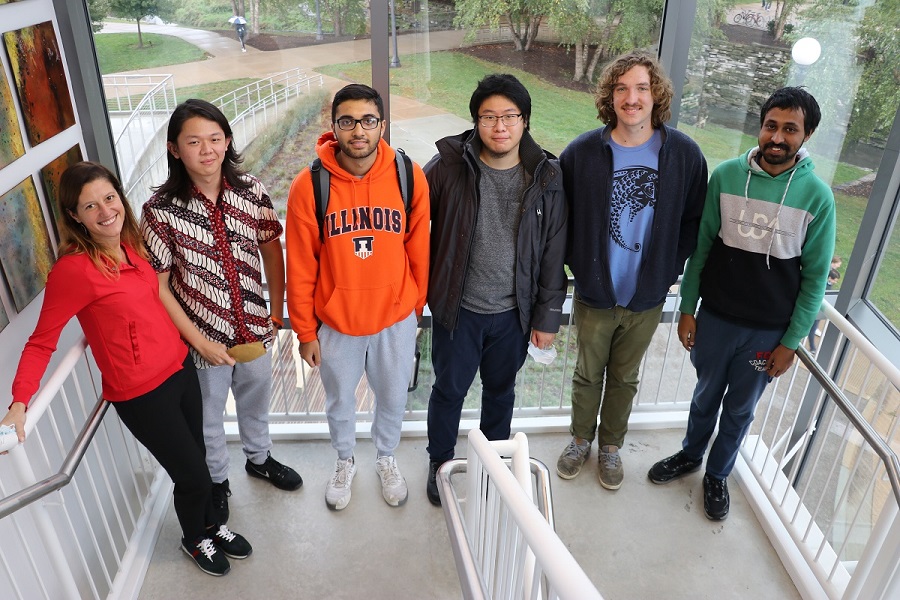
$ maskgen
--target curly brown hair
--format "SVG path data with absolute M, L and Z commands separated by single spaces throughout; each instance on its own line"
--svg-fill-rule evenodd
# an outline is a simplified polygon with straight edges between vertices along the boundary
M 613 91 L 616 84 L 621 77 L 636 65 L 646 67 L 650 75 L 651 92 L 654 102 L 651 117 L 652 126 L 657 129 L 671 118 L 670 104 L 674 93 L 671 80 L 665 73 L 656 56 L 646 51 L 636 50 L 618 57 L 606 65 L 598 82 L 595 93 L 595 105 L 598 110 L 598 119 L 613 128 L 617 127 L 617 117 L 613 104 Z

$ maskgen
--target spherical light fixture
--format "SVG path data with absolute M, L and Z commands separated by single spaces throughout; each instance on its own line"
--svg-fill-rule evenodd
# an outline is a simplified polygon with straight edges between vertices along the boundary
M 805 37 L 796 41 L 793 46 L 791 52 L 792 58 L 798 65 L 807 66 L 811 65 L 817 61 L 821 55 L 821 45 L 815 38 Z

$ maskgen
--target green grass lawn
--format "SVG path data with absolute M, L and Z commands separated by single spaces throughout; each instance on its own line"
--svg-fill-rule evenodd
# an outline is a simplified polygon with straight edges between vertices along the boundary
M 201 49 L 176 37 L 163 35 L 142 33 L 144 47 L 139 50 L 137 33 L 136 33 L 96 34 L 94 38 L 101 74 L 107 74 L 205 60 L 208 55 Z

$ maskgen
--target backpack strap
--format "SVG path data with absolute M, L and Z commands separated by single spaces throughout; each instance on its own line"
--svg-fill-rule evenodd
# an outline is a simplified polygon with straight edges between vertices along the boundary
M 409 219 L 411 212 L 411 199 L 414 189 L 414 174 L 411 160 L 402 148 L 397 148 L 395 158 L 399 186 L 406 213 L 406 233 L 409 233 Z
M 319 227 L 320 239 L 324 244 L 325 213 L 327 209 L 330 192 L 330 173 L 322 166 L 321 159 L 317 158 L 310 163 L 310 168 L 315 204 L 317 222 Z M 411 199 L 414 188 L 414 176 L 412 162 L 403 149 L 396 149 L 395 162 L 399 186 L 406 213 L 406 232 L 409 233 L 409 219 L 411 212 Z
M 330 174 L 327 169 L 323 169 L 320 158 L 316 158 L 310 165 L 310 169 L 314 195 L 317 222 L 319 229 L 320 239 L 324 244 L 324 235 L 325 213 L 328 204 L 330 192 Z

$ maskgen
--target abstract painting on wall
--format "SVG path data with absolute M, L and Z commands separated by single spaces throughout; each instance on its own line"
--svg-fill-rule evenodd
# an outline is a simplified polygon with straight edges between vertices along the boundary
M 53 224 L 57 239 L 59 239 L 57 225 L 60 215 L 57 201 L 59 188 L 59 183 L 62 173 L 70 166 L 82 160 L 82 155 L 79 146 L 74 146 L 66 152 L 58 157 L 42 168 L 40 174 L 46 200 L 50 206 L 53 218 Z
M 31 302 L 44 287 L 51 267 L 54 261 L 51 245 L 33 178 L 28 178 L 0 197 L 0 265 L 13 298 L 16 310 L 20 312 Z
M 23 155 L 25 151 L 21 134 L 13 96 L 3 69 L 0 67 L 0 168 L 4 167 Z
M 47 22 L 2 34 L 14 76 L 29 141 L 33 147 L 74 125 L 75 117 L 61 54 L 52 23 Z

